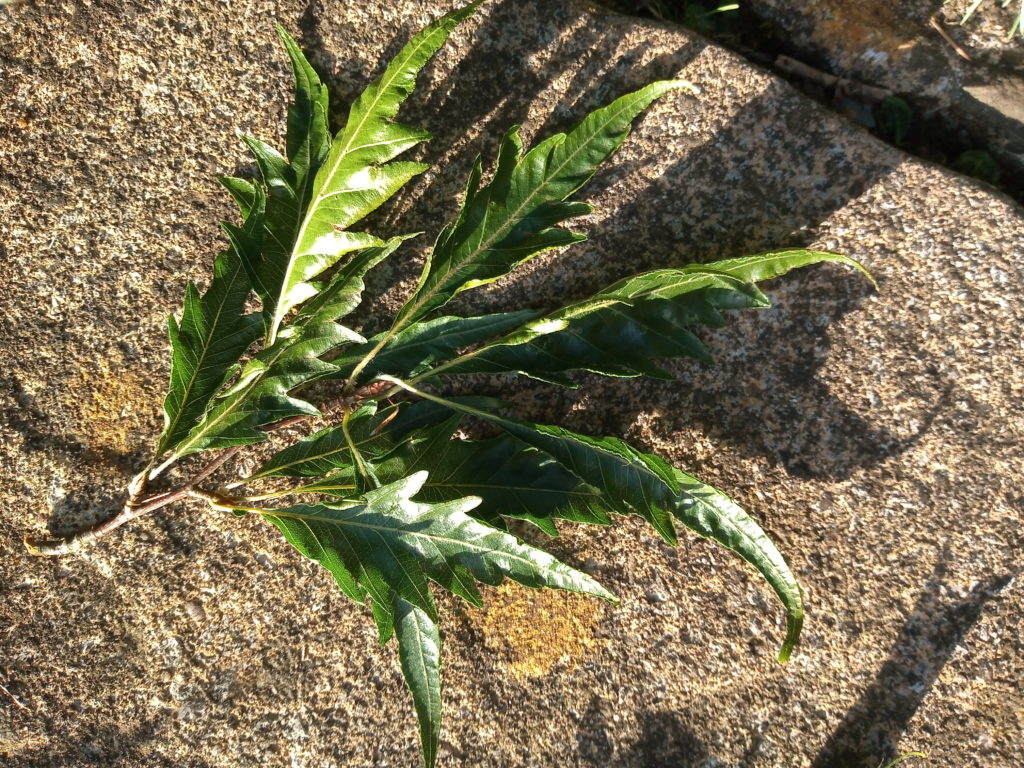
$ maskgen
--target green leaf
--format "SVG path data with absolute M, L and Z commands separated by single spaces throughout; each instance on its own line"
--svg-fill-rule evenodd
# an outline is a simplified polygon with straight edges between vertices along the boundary
M 432 414 L 417 414 L 431 401 L 421 401 L 413 405 L 405 402 L 378 412 L 373 402 L 353 414 L 348 426 L 353 445 L 372 469 L 374 477 L 385 485 L 420 471 L 428 471 L 428 477 L 418 497 L 426 501 L 441 502 L 479 495 L 482 504 L 470 513 L 495 527 L 504 528 L 503 516 L 527 520 L 549 535 L 558 536 L 555 519 L 602 525 L 610 524 L 601 493 L 570 474 L 548 456 L 505 434 L 482 442 L 451 438 L 462 417 L 441 406 Z M 322 494 L 351 499 L 359 487 L 357 466 L 341 426 L 324 429 L 280 451 L 244 481 L 248 483 L 268 477 L 323 478 L 294 488 L 289 493 Z M 500 407 L 502 403 L 482 398 L 461 398 L 460 403 L 480 407 Z
M 500 515 L 527 520 L 551 536 L 558 536 L 555 519 L 594 524 L 609 524 L 602 494 L 566 471 L 547 455 L 527 447 L 507 435 L 481 441 L 451 439 L 460 416 L 412 436 L 373 468 L 375 474 L 384 483 L 420 471 L 428 471 L 428 478 L 418 496 L 426 501 L 442 502 L 470 495 L 481 497 L 481 505 L 470 513 L 497 527 L 505 527 Z
M 341 468 L 354 468 L 355 462 L 341 425 L 321 430 L 277 453 L 248 478 L 247 482 L 267 477 L 317 477 Z M 348 424 L 348 429 L 356 449 L 372 458 L 379 458 L 394 446 L 388 435 L 379 434 L 379 430 L 394 414 L 394 406 L 378 413 L 376 403 L 369 403 L 354 413 Z
M 496 424 L 522 442 L 549 455 L 581 480 L 604 494 L 606 507 L 619 514 L 636 514 L 649 521 L 668 542 L 675 543 L 673 518 L 738 553 L 756 568 L 777 593 L 787 612 L 787 633 L 779 659 L 785 662 L 797 642 L 803 619 L 803 606 L 796 580 L 778 550 L 756 523 L 737 505 L 720 492 L 671 466 L 659 457 L 643 453 L 613 437 L 598 438 L 582 435 L 560 427 L 529 423 L 453 403 L 449 407 Z M 447 401 L 387 377 L 381 377 L 440 404 Z
M 516 372 L 562 385 L 576 386 L 564 372 L 582 370 L 613 376 L 648 376 L 658 378 L 672 378 L 653 363 L 653 358 L 692 357 L 709 364 L 713 360 L 705 345 L 689 329 L 696 325 L 720 326 L 725 322 L 719 310 L 771 306 L 768 300 L 752 283 L 776 277 L 798 267 L 825 261 L 847 264 L 870 276 L 860 264 L 846 257 L 818 251 L 790 250 L 674 269 L 655 270 L 623 279 L 593 296 L 532 321 L 506 336 L 437 369 L 447 374 Z
M 445 41 L 455 26 L 474 12 L 478 2 L 467 7 L 448 14 L 428 26 L 406 45 L 378 80 L 371 84 L 353 104 L 346 124 L 335 139 L 313 182 L 313 195 L 289 248 L 283 253 L 269 252 L 263 266 L 264 285 L 270 290 L 264 304 L 268 317 L 268 344 L 274 343 L 284 317 L 290 309 L 315 295 L 316 290 L 309 282 L 348 252 L 383 244 L 379 239 L 369 234 L 350 231 L 350 227 L 388 199 L 410 179 L 427 168 L 421 163 L 389 161 L 431 136 L 426 132 L 393 121 L 400 106 L 412 92 L 418 72 Z
M 295 42 L 279 24 L 276 29 L 288 53 L 292 66 L 294 82 L 294 99 L 288 110 L 287 129 L 287 156 L 298 185 L 303 190 L 299 197 L 303 205 L 308 201 L 310 183 L 327 156 L 332 141 L 328 127 L 328 91 Z
M 588 594 L 614 601 L 614 597 L 590 577 L 558 561 L 554 557 L 476 519 L 466 513 L 478 505 L 480 499 L 466 498 L 435 504 L 411 500 L 423 487 L 428 473 L 420 472 L 366 493 L 361 504 L 338 506 L 316 504 L 261 511 L 264 517 L 274 523 L 300 551 L 327 567 L 342 582 L 357 585 L 360 601 L 368 593 L 375 605 L 382 640 L 387 640 L 393 628 L 393 592 L 436 618 L 436 611 L 425 582 L 428 578 L 478 606 L 481 600 L 472 579 L 495 586 L 506 577 L 530 587 L 548 587 Z
M 705 345 L 688 329 L 697 324 L 720 326 L 725 322 L 718 310 L 768 306 L 767 299 L 752 285 L 724 274 L 675 270 L 657 270 L 621 282 L 584 301 L 569 306 L 527 324 L 507 336 L 438 369 L 446 374 L 518 372 L 535 378 L 573 387 L 575 382 L 563 374 L 567 371 L 584 370 L 611 376 L 648 376 L 658 378 L 673 378 L 653 363 L 653 358 L 692 357 L 710 364 L 711 356 Z
M 421 728 L 424 756 L 429 766 L 435 758 L 440 719 L 440 680 L 436 607 L 428 586 L 429 579 L 478 606 L 481 598 L 473 580 L 496 586 L 506 577 L 528 586 L 564 589 L 615 601 L 614 597 L 590 577 L 558 561 L 554 557 L 466 514 L 480 501 L 469 497 L 434 505 L 412 500 L 427 479 L 421 472 L 366 493 L 361 503 L 346 506 L 304 505 L 262 511 L 263 517 L 278 527 L 293 547 L 330 570 L 344 593 L 362 603 L 368 594 L 382 642 L 397 633 L 403 673 L 413 695 Z
M 619 147 L 630 131 L 632 121 L 657 98 L 670 90 L 690 86 L 682 81 L 662 81 L 622 97 L 606 107 L 594 111 L 568 134 L 555 134 L 524 154 L 517 128 L 512 128 L 503 140 L 492 181 L 479 190 L 480 166 L 475 167 L 458 220 L 442 231 L 414 295 L 398 315 L 397 326 L 404 326 L 446 303 L 460 291 L 496 280 L 541 252 L 583 240 L 583 236 L 555 226 L 562 221 L 591 211 L 585 203 L 562 202 L 591 178 L 601 164 Z
M 228 191 L 238 207 L 244 219 L 249 217 L 250 211 L 258 205 L 262 195 L 262 190 L 248 180 L 231 177 L 219 177 L 219 181 Z
M 358 333 L 331 322 L 289 327 L 273 346 L 261 352 L 243 368 L 236 382 L 216 400 L 211 408 L 175 452 L 177 458 L 202 450 L 208 450 L 263 441 L 267 434 L 258 428 L 293 416 L 314 416 L 320 413 L 313 405 L 287 394 L 293 389 L 334 372 L 336 367 L 318 358 L 341 344 L 366 342 Z
M 381 246 L 365 249 L 353 255 L 314 298 L 304 304 L 292 321 L 292 325 L 333 321 L 345 317 L 359 306 L 365 286 L 363 279 L 370 270 L 390 255 L 406 240 L 416 235 L 411 234 L 393 237 Z
M 641 515 L 671 543 L 675 543 L 675 533 L 668 515 L 739 554 L 756 568 L 777 593 L 787 612 L 787 634 L 779 656 L 783 662 L 788 658 L 798 639 L 803 619 L 802 602 L 796 580 L 779 551 L 757 524 L 737 505 L 720 492 L 671 467 L 658 457 L 640 452 L 615 438 L 592 438 L 562 428 L 501 419 L 494 421 L 522 441 L 552 456 L 579 478 L 606 494 L 605 502 L 614 511 Z
M 717 261 L 706 265 L 695 264 L 684 267 L 684 271 L 697 273 L 711 271 L 725 274 L 748 283 L 755 283 L 781 276 L 796 268 L 826 262 L 842 264 L 853 268 L 865 275 L 876 289 L 878 285 L 869 271 L 857 261 L 846 256 L 828 252 L 798 249 L 792 249 Z
M 419 725 L 423 756 L 426 766 L 431 768 L 435 763 L 441 723 L 440 635 L 436 622 L 429 613 L 396 595 L 393 609 L 395 613 L 395 633 L 399 649 L 399 658 L 404 678 L 412 695 Z
M 328 93 L 294 42 L 279 26 L 278 32 L 291 60 L 295 84 L 294 103 L 289 107 L 287 136 L 288 160 L 266 142 L 247 137 L 243 138 L 256 160 L 269 193 L 265 221 L 265 235 L 260 242 L 260 247 L 247 261 L 253 287 L 263 303 L 264 320 L 268 325 L 272 319 L 279 265 L 287 259 L 311 197 L 314 177 L 326 158 L 331 142 L 327 124 Z M 244 213 L 248 190 L 235 179 L 226 185 Z
M 168 331 L 172 348 L 172 362 L 169 388 L 164 403 L 164 427 L 156 448 L 156 457 L 174 447 L 186 437 L 203 415 L 213 397 L 234 373 L 238 361 L 260 334 L 259 317 L 244 315 L 245 304 L 251 288 L 246 261 L 258 244 L 263 225 L 264 200 L 262 191 L 242 180 L 230 179 L 224 183 L 240 203 L 245 219 L 241 229 L 224 223 L 232 248 L 216 257 L 211 285 L 201 299 L 194 284 L 187 284 L 180 325 L 171 316 L 168 320 Z
M 722 492 L 675 468 L 675 474 L 681 490 L 671 511 L 676 519 L 702 536 L 713 539 L 740 555 L 758 570 L 774 590 L 787 611 L 787 634 L 779 654 L 779 662 L 787 661 L 799 638 L 804 618 L 802 599 L 798 583 L 778 549 L 759 525 L 738 505 Z
M 527 319 L 536 317 L 537 312 L 530 310 L 473 317 L 441 317 L 410 325 L 395 336 L 384 333 L 370 339 L 365 346 L 348 348 L 344 356 L 334 360 L 338 368 L 337 378 L 348 378 L 354 369 L 381 340 L 388 339 L 384 347 L 371 358 L 358 377 L 360 382 L 367 382 L 381 372 L 404 377 L 419 373 L 433 363 L 453 357 L 459 349 L 493 338 L 521 324 Z

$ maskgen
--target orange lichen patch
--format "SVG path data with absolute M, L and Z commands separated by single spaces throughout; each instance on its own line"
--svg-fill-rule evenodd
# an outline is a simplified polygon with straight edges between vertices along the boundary
M 897 5 L 888 0 L 819 0 L 807 4 L 806 13 L 814 20 L 817 31 L 815 37 L 833 51 L 843 51 L 853 55 L 863 54 L 870 49 L 891 54 L 903 51 L 912 40 L 912 32 L 897 11 Z
M 546 675 L 557 665 L 569 669 L 606 642 L 593 636 L 606 608 L 603 601 L 591 597 L 553 590 L 536 590 L 507 582 L 484 595 L 484 608 L 470 612 L 471 621 L 483 633 L 486 646 L 501 656 L 514 676 L 520 679 L 530 679 Z
M 138 372 L 123 364 L 100 359 L 93 368 L 77 370 L 69 382 L 62 403 L 75 416 L 79 432 L 86 440 L 91 451 L 101 454 L 124 454 L 137 447 L 136 435 L 146 424 L 159 397 L 158 387 Z

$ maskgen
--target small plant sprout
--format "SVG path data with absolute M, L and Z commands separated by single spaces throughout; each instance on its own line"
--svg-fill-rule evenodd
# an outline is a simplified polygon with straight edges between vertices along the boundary
M 495 586 L 507 578 L 530 587 L 568 590 L 615 602 L 616 598 L 593 578 L 509 533 L 507 519 L 525 520 L 554 537 L 559 523 L 609 525 L 615 515 L 640 515 L 671 545 L 681 525 L 732 550 L 760 572 L 784 606 L 787 627 L 778 658 L 787 661 L 800 635 L 804 614 L 798 582 L 775 545 L 753 519 L 726 495 L 684 471 L 613 436 L 596 437 L 515 416 L 494 398 L 447 395 L 446 382 L 468 374 L 513 373 L 561 386 L 577 386 L 572 372 L 671 379 L 656 360 L 683 356 L 710 363 L 710 352 L 692 329 L 723 324 L 723 311 L 770 305 L 755 283 L 825 260 L 865 270 L 848 257 L 818 251 L 790 250 L 640 273 L 547 314 L 528 309 L 466 317 L 444 313 L 445 306 L 459 293 L 497 280 L 544 252 L 584 240 L 563 223 L 592 209 L 574 196 L 627 138 L 634 120 L 659 97 L 691 87 L 682 80 L 656 81 L 592 112 L 573 128 L 526 147 L 515 126 L 504 135 L 489 177 L 477 158 L 456 218 L 440 229 L 413 292 L 385 329 L 368 336 L 340 322 L 364 302 L 366 273 L 400 249 L 411 234 L 369 233 L 356 225 L 428 167 L 398 157 L 431 137 L 427 131 L 396 121 L 399 108 L 413 90 L 419 72 L 459 23 L 473 14 L 481 0 L 441 17 L 417 34 L 352 104 L 345 124 L 334 137 L 328 129 L 328 91 L 288 33 L 278 30 L 296 78 L 283 153 L 258 139 L 246 138 L 263 180 L 221 179 L 240 211 L 241 224 L 223 223 L 228 247 L 217 256 L 206 292 L 187 284 L 180 318 L 167 322 L 172 353 L 163 427 L 148 465 L 131 482 L 122 512 L 97 527 L 71 538 L 25 541 L 35 555 L 71 552 L 142 515 L 186 499 L 203 500 L 215 509 L 263 519 L 304 555 L 326 567 L 346 596 L 369 607 L 383 643 L 395 636 L 401 668 L 412 694 L 426 765 L 435 764 L 441 725 L 441 640 L 431 583 L 480 606 L 479 583 Z M 286 445 L 250 472 L 230 475 L 236 454 L 284 428 L 307 425 L 308 436 Z M 330 397 L 309 397 L 312 383 Z M 470 440 L 483 427 L 493 436 Z

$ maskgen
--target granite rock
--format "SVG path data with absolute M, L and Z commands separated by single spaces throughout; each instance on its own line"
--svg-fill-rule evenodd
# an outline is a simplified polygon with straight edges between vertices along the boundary
M 404 116 L 437 136 L 421 155 L 436 168 L 375 222 L 380 231 L 436 230 L 452 212 L 474 153 L 492 156 L 504 127 L 521 121 L 529 138 L 563 128 L 588 110 L 652 79 L 678 75 L 699 84 L 701 95 L 666 98 L 648 113 L 623 151 L 585 192 L 598 209 L 579 223 L 591 241 L 464 299 L 462 309 L 556 305 L 638 270 L 789 246 L 828 247 L 862 260 L 879 279 L 880 291 L 840 267 L 817 266 L 766 286 L 776 307 L 739 316 L 706 337 L 719 356 L 715 368 L 677 363 L 678 382 L 586 378 L 578 393 L 506 381 L 487 384 L 537 417 L 591 432 L 621 434 L 732 493 L 774 535 L 804 584 L 809 613 L 803 644 L 787 666 L 774 661 L 783 615 L 760 580 L 727 552 L 690 536 L 671 549 L 635 519 L 593 532 L 570 527 L 548 546 L 622 596 L 618 606 L 506 586 L 488 591 L 483 612 L 442 598 L 447 718 L 439 758 L 443 766 L 874 766 L 898 753 L 921 749 L 942 765 L 1008 767 L 1024 763 L 1020 482 L 1024 353 L 1020 342 L 1024 211 L 981 185 L 888 148 L 737 57 L 681 30 L 602 13 L 567 0 L 491 0 L 432 63 Z M 413 31 L 454 4 L 446 0 L 262 2 L 59 1 L 3 8 L 0 149 L 0 324 L 0 762 L 14 766 L 415 766 L 416 727 L 392 648 L 379 649 L 369 615 L 337 592 L 328 574 L 295 554 L 269 526 L 188 506 L 160 511 L 75 556 L 33 560 L 21 545 L 25 533 L 72 528 L 111 513 L 155 438 L 168 362 L 164 317 L 178 309 L 185 279 L 203 280 L 222 241 L 216 221 L 234 215 L 214 177 L 253 170 L 235 131 L 281 142 L 288 74 L 272 30 L 277 20 L 294 33 L 344 105 Z M 375 279 L 391 307 L 417 274 L 423 243 Z

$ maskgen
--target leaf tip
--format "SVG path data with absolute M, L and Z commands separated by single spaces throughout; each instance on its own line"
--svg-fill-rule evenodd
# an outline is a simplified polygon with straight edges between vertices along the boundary
M 690 81 L 682 79 L 675 79 L 673 80 L 665 81 L 665 90 L 683 90 L 696 97 L 702 93 L 700 86 Z
M 34 539 L 29 536 L 25 536 L 23 539 L 23 544 L 30 555 L 38 557 L 42 556 L 43 552 Z

